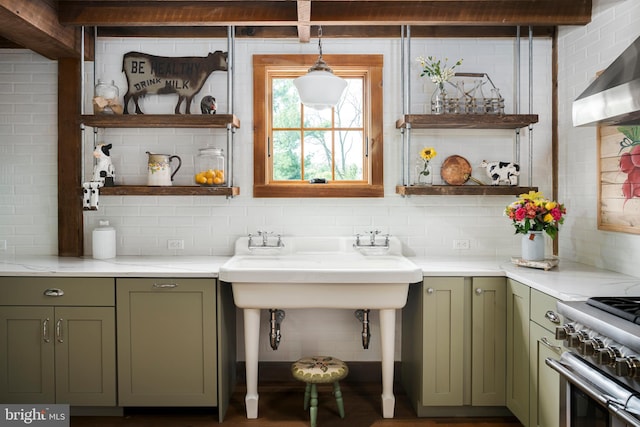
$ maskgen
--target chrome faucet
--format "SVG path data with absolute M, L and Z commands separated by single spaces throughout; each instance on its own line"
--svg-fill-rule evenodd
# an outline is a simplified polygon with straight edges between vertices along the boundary
M 356 233 L 356 241 L 353 246 L 356 248 L 366 248 L 370 247 L 385 248 L 389 249 L 389 234 L 384 235 L 384 243 L 376 243 L 377 239 L 377 235 L 381 234 L 381 230 L 373 230 L 368 232 L 369 236 L 369 243 L 367 244 L 362 243 L 360 239 L 361 235 Z
M 274 236 L 278 238 L 275 244 L 269 244 L 269 238 L 275 234 L 273 232 L 257 231 L 257 236 L 261 238 L 261 243 L 255 243 L 253 239 L 255 235 L 249 234 L 248 237 L 248 249 L 265 248 L 284 248 L 284 243 L 280 234 Z

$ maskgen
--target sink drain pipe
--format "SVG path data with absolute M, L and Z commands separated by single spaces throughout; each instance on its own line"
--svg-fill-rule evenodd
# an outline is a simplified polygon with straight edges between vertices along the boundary
M 360 309 L 355 311 L 355 316 L 362 324 L 362 345 L 364 349 L 368 349 L 370 340 L 369 317 L 368 319 L 370 309 Z
M 285 317 L 285 313 L 283 310 L 275 309 L 270 309 L 270 330 L 269 337 L 270 345 L 273 350 L 277 350 L 281 339 L 281 334 L 280 329 L 281 323 Z

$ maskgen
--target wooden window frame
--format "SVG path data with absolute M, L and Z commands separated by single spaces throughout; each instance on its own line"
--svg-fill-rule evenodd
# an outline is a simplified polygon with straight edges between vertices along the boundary
M 269 71 L 275 69 L 286 71 L 306 71 L 317 59 L 317 55 L 253 55 L 254 89 L 254 176 L 253 197 L 273 197 L 309 198 L 330 197 L 342 198 L 353 197 L 384 197 L 383 170 L 383 98 L 382 87 L 383 55 L 322 55 L 337 76 L 344 72 L 347 77 L 349 69 L 366 69 L 367 76 L 364 87 L 364 95 L 368 100 L 369 108 L 364 119 L 365 127 L 364 137 L 368 144 L 365 170 L 367 183 L 331 181 L 325 184 L 311 184 L 307 182 L 269 182 L 270 160 L 268 156 L 269 112 L 272 104 L 271 93 L 267 92 Z

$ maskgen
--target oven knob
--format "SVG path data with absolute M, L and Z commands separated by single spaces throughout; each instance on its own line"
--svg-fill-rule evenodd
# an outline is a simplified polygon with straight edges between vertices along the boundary
M 630 356 L 617 359 L 615 364 L 616 372 L 618 376 L 633 378 L 640 377 L 640 360 L 634 356 Z
M 596 338 L 592 338 L 584 341 L 579 349 L 579 353 L 585 356 L 595 356 L 597 350 L 604 347 L 604 343 L 600 339 Z
M 555 338 L 558 340 L 566 340 L 568 335 L 569 334 L 575 332 L 575 328 L 570 324 L 564 324 L 564 325 L 556 327 L 555 334 Z
M 589 339 L 588 333 L 584 331 L 579 331 L 570 333 L 565 341 L 565 345 L 570 348 L 580 348 L 583 342 Z
M 616 347 L 612 346 L 607 347 L 596 350 L 594 357 L 597 357 L 598 364 L 608 366 L 614 366 L 617 358 L 621 357 L 621 353 Z

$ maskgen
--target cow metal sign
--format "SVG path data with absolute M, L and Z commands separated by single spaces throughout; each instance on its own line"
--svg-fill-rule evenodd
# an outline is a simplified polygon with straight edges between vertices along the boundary
M 190 114 L 190 105 L 194 97 L 202 88 L 209 75 L 214 71 L 227 71 L 228 67 L 227 58 L 227 52 L 216 51 L 204 57 L 161 57 L 138 52 L 127 52 L 123 58 L 123 70 L 127 79 L 128 88 L 124 98 L 124 114 L 128 114 L 128 106 L 130 99 L 134 102 L 136 114 L 143 114 L 138 103 L 138 99 L 149 94 L 178 94 L 178 99 L 174 114 L 180 114 L 180 105 L 185 101 L 185 114 Z

